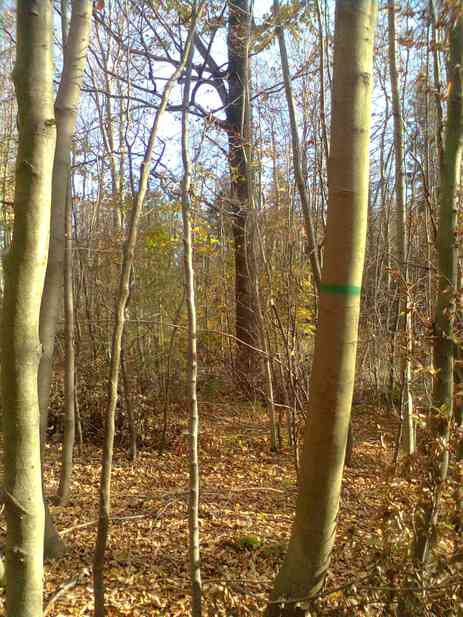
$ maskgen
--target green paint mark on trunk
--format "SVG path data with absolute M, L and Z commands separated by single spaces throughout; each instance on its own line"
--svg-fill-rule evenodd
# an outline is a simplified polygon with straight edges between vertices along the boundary
M 361 293 L 361 287 L 353 285 L 329 284 L 320 284 L 320 291 L 323 293 L 337 294 L 344 295 L 359 296 Z

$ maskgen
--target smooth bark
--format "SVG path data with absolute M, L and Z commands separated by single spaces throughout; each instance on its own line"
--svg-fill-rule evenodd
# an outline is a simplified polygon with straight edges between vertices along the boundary
M 17 0 L 17 49 L 14 79 L 18 104 L 18 128 L 19 136 L 17 156 L 13 236 L 9 254 L 4 260 L 5 284 L 2 324 L 2 356 L 1 369 L 4 447 L 4 496 L 7 525 L 6 554 L 6 617 L 37 617 L 42 614 L 44 511 L 41 486 L 39 411 L 37 379 L 41 350 L 39 336 L 39 314 L 47 261 L 52 187 L 52 165 L 56 136 L 56 129 L 53 110 L 52 65 L 53 5 L 50 0 L 32 4 L 25 0 Z
M 364 260 L 368 203 L 369 148 L 371 113 L 373 38 L 377 8 L 375 0 L 338 0 L 336 7 L 333 95 L 330 157 L 328 169 L 329 194 L 325 257 L 322 277 L 319 318 L 310 386 L 311 412 L 306 425 L 295 521 L 285 561 L 277 577 L 267 612 L 268 617 L 307 615 L 307 601 L 320 590 L 326 576 L 334 543 L 354 383 L 361 284 Z
M 76 395 L 75 388 L 75 360 L 74 327 L 73 269 L 72 213 L 72 192 L 71 182 L 68 181 L 68 192 L 65 215 L 65 252 L 64 275 L 65 349 L 64 399 L 64 429 L 62 449 L 60 477 L 58 492 L 58 500 L 60 505 L 65 505 L 69 499 L 73 465 L 73 454 L 75 441 L 76 425 L 75 402 Z
M 57 137 L 53 168 L 53 183 L 50 240 L 46 277 L 40 315 L 40 336 L 43 352 L 40 362 L 38 382 L 39 390 L 42 455 L 42 466 L 47 427 L 49 398 L 53 369 L 53 355 L 58 316 L 62 299 L 65 240 L 65 212 L 70 162 L 70 154 L 80 98 L 80 90 L 84 71 L 90 31 L 92 4 L 89 0 L 73 0 L 69 33 L 64 46 L 63 70 L 55 103 L 55 112 L 57 128 Z M 55 528 L 46 508 L 45 558 L 55 558 L 64 552 L 64 545 Z

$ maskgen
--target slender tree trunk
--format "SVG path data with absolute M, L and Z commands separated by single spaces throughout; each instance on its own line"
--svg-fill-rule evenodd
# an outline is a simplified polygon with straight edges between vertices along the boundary
M 434 363 L 435 373 L 433 387 L 432 421 L 434 425 L 435 437 L 439 441 L 440 453 L 433 462 L 435 487 L 428 501 L 422 506 L 416 538 L 414 558 L 425 564 L 428 560 L 437 534 L 437 526 L 439 514 L 439 502 L 448 471 L 450 425 L 454 410 L 454 383 L 455 345 L 453 328 L 456 309 L 458 269 L 457 232 L 457 197 L 460 184 L 463 147 L 463 18 L 460 14 L 451 26 L 449 39 L 450 43 L 448 67 L 448 91 L 447 120 L 444 140 L 441 145 L 438 138 L 440 169 L 439 211 L 439 223 L 437 239 L 438 264 L 439 270 L 438 293 L 434 323 Z M 438 111 L 438 125 L 443 126 L 441 113 Z M 458 505 L 461 497 L 459 488 L 455 495 Z
M 183 169 L 182 192 L 182 208 L 184 252 L 184 271 L 188 316 L 188 398 L 190 415 L 189 456 L 190 469 L 189 480 L 189 551 L 191 586 L 192 617 L 202 617 L 202 592 L 200 560 L 199 499 L 200 484 L 198 442 L 199 438 L 199 418 L 197 396 L 197 329 L 192 237 L 192 202 L 191 187 L 192 167 L 189 152 L 189 119 L 188 108 L 189 104 L 192 69 L 193 46 L 189 54 L 183 94 L 182 135 L 182 155 Z M 196 12 L 195 4 L 192 10 Z
M 100 486 L 99 515 L 97 537 L 94 558 L 93 575 L 95 602 L 95 617 L 104 617 L 106 613 L 104 601 L 105 592 L 104 579 L 104 562 L 109 531 L 110 513 L 110 498 L 111 478 L 115 425 L 115 414 L 118 397 L 118 392 L 121 346 L 125 323 L 125 312 L 130 290 L 130 279 L 138 231 L 138 224 L 147 189 L 153 152 L 160 125 L 160 120 L 167 106 L 171 91 L 181 74 L 187 62 L 197 20 L 193 19 L 180 63 L 167 82 L 151 129 L 147 146 L 141 167 L 138 191 L 134 197 L 126 242 L 124 248 L 119 285 L 115 308 L 116 319 L 112 339 L 111 361 L 109 381 L 109 398 L 105 416 L 105 429 Z
M 442 439 L 444 449 L 441 460 L 440 475 L 441 480 L 446 480 L 449 454 L 447 444 L 449 436 L 449 425 L 453 414 L 454 394 L 454 362 L 455 344 L 453 334 L 453 326 L 456 307 L 457 285 L 457 193 L 460 185 L 463 142 L 463 17 L 460 17 L 450 32 L 450 55 L 448 69 L 449 93 L 446 130 L 443 156 L 441 160 L 440 178 L 439 211 L 439 225 L 437 243 L 439 270 L 439 287 L 435 318 L 434 359 L 435 376 L 433 394 L 433 408 L 438 413 L 437 422 L 437 433 Z
M 88 0 L 73 0 L 69 34 L 64 44 L 64 59 L 62 75 L 55 103 L 55 111 L 57 127 L 57 139 L 53 170 L 53 189 L 49 255 L 40 315 L 40 336 L 43 352 L 40 362 L 38 381 L 40 408 L 42 459 L 42 466 L 47 426 L 50 388 L 52 379 L 54 344 L 59 310 L 62 294 L 64 263 L 64 223 L 72 141 L 80 98 L 80 90 L 84 69 L 88 44 L 92 11 L 92 3 Z M 53 525 L 46 505 L 45 557 L 51 558 L 59 556 L 64 551 L 64 545 Z
M 60 481 L 58 491 L 59 505 L 65 505 L 69 498 L 73 464 L 73 454 L 76 428 L 75 415 L 75 358 L 74 335 L 74 312 L 73 289 L 73 251 L 72 228 L 72 187 L 69 177 L 65 217 L 65 251 L 64 274 L 64 302 L 65 324 L 65 364 L 64 387 L 64 404 L 65 408 L 64 429 Z
M 404 165 L 403 156 L 402 118 L 399 81 L 397 68 L 396 53 L 395 0 L 388 0 L 388 9 L 389 61 L 392 97 L 392 108 L 394 127 L 395 183 L 395 191 L 399 237 L 398 242 L 398 252 L 399 266 L 402 272 L 405 290 L 399 299 L 400 313 L 404 313 L 402 328 L 404 336 L 404 348 L 402 352 L 401 365 L 402 387 L 401 404 L 402 420 L 404 424 L 403 437 L 403 448 L 407 455 L 413 454 L 416 448 L 415 437 L 415 425 L 413 415 L 413 403 L 411 391 L 411 365 L 412 327 L 408 283 L 409 279 L 407 262 L 408 258 L 407 225 L 407 216 L 404 191 L 405 187 Z
M 273 4 L 275 17 L 277 21 L 276 30 L 279 45 L 286 99 L 287 103 L 290 123 L 292 147 L 294 173 L 301 203 L 304 219 L 307 242 L 311 266 L 316 288 L 319 288 L 321 277 L 320 265 L 318 257 L 318 248 L 314 231 L 313 219 L 303 173 L 301 157 L 301 150 L 294 101 L 292 93 L 291 80 L 288 57 L 285 40 L 284 32 L 281 26 L 278 22 L 280 9 L 279 0 L 274 0 Z
M 56 134 L 53 106 L 53 65 L 52 61 L 53 7 L 51 0 L 45 0 L 32 6 L 27 0 L 17 0 L 17 49 L 14 79 L 18 104 L 18 123 L 19 137 L 17 157 L 13 237 L 9 254 L 4 260 L 5 284 L 2 320 L 2 357 L 1 368 L 4 445 L 4 492 L 7 527 L 6 552 L 6 617 L 39 617 L 42 613 L 44 510 L 41 485 L 39 414 L 37 379 L 40 356 L 39 324 L 40 304 L 44 283 L 48 250 L 52 184 L 52 165 Z
M 311 397 L 311 411 L 306 424 L 296 516 L 285 561 L 277 577 L 267 613 L 267 617 L 302 616 L 307 614 L 306 599 L 320 591 L 327 573 L 334 541 L 354 383 L 361 283 L 364 260 L 368 203 L 369 145 L 370 138 L 373 41 L 377 4 L 376 0 L 338 0 L 336 4 L 333 98 L 330 158 L 328 167 L 329 193 L 325 256 L 320 294 L 320 309 L 310 387 Z
M 135 415 L 135 413 L 131 399 L 130 392 L 130 382 L 127 370 L 126 355 L 126 337 L 124 335 L 121 346 L 121 367 L 125 404 L 125 408 L 127 416 L 129 429 L 129 448 L 128 453 L 130 462 L 135 463 L 137 456 L 137 425 Z
M 320 120 L 322 131 L 323 150 L 326 161 L 328 161 L 329 155 L 329 150 L 328 133 L 326 123 L 325 82 L 325 49 L 324 32 L 321 7 L 320 6 L 320 0 L 315 0 L 315 6 L 317 17 L 318 28 L 319 56 L 320 67 L 319 69 L 320 91 Z
M 438 26 L 434 0 L 429 0 L 429 6 L 431 18 L 431 32 L 433 56 L 433 69 L 435 100 L 436 124 L 436 129 L 435 134 L 440 164 L 442 165 L 442 161 L 444 149 L 444 137 L 443 114 L 441 94 L 441 73 L 439 53 Z
M 281 446 L 280 428 L 275 408 L 275 404 L 273 378 L 269 340 L 266 330 L 261 298 L 260 286 L 258 277 L 256 275 L 255 282 L 256 287 L 255 292 L 259 331 L 261 341 L 260 346 L 262 352 L 263 375 L 264 379 L 266 403 L 269 419 L 271 451 L 278 452 Z M 271 275 L 267 260 L 257 217 L 257 212 L 254 212 L 254 217 L 255 237 L 258 244 L 262 261 L 266 270 L 270 295 L 270 306 L 273 306 L 272 289 L 272 282 Z M 255 255 L 254 260 L 257 264 L 257 255 Z

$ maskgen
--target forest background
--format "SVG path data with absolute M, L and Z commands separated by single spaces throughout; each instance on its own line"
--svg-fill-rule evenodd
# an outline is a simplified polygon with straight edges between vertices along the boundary
M 199 615 L 202 595 L 205 614 L 246 615 L 262 611 L 286 550 L 297 487 L 303 487 L 301 456 L 304 426 L 311 414 L 310 381 L 320 303 L 321 268 L 325 259 L 335 34 L 335 2 L 205 2 L 193 20 L 195 2 L 166 1 L 53 2 L 53 88 L 58 129 L 53 195 L 64 207 L 54 220 L 40 321 L 43 354 L 38 372 L 45 493 L 59 495 L 46 506 L 46 582 L 48 615 L 83 614 L 89 609 L 88 573 L 97 526 L 97 555 L 93 561 L 96 610 L 104 611 L 105 574 L 108 615 L 183 615 L 189 610 L 188 575 L 192 577 L 193 614 Z M 354 393 L 354 416 L 349 428 L 338 547 L 335 551 L 333 575 L 322 592 L 312 593 L 311 610 L 326 614 L 462 615 L 462 429 L 460 282 L 458 257 L 462 123 L 461 100 L 461 41 L 453 43 L 463 20 L 458 2 L 379 2 L 374 48 L 367 231 Z M 12 3 L 2 3 L 0 69 L 3 86 L 0 101 L 0 242 L 5 258 L 11 245 L 20 118 L 12 76 L 16 55 L 16 11 Z M 448 220 L 442 217 L 445 158 L 453 147 L 457 162 Z M 88 51 L 71 57 L 74 16 L 87 23 Z M 445 239 L 453 258 L 451 274 L 442 268 Z M 185 567 L 187 515 L 190 519 L 190 574 Z M 196 564 L 202 535 L 203 584 Z M 201 505 L 198 490 L 201 465 L 203 476 Z M 115 495 L 110 506 L 111 477 Z

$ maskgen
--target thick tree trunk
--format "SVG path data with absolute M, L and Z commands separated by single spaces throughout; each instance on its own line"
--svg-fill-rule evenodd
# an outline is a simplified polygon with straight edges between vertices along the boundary
M 17 0 L 17 52 L 14 78 L 18 103 L 18 120 L 19 138 L 17 158 L 13 237 L 9 254 L 4 260 L 5 286 L 2 322 L 2 357 L 1 368 L 4 445 L 4 491 L 7 526 L 6 555 L 6 613 L 8 617 L 37 617 L 42 614 L 42 595 L 44 512 L 41 485 L 39 410 L 37 379 L 40 356 L 39 323 L 40 304 L 44 283 L 48 251 L 52 180 L 52 165 L 56 134 L 53 106 L 52 80 L 53 76 L 52 51 L 53 19 L 53 3 L 49 0 L 33 4 L 25 0 Z
M 229 156 L 235 261 L 236 337 L 245 344 L 238 345 L 237 368 L 241 377 L 249 376 L 251 382 L 258 366 L 252 347 L 257 347 L 259 340 L 255 306 L 254 287 L 252 281 L 254 272 L 252 256 L 253 252 L 252 245 L 253 240 L 248 220 L 252 194 L 251 178 L 248 172 L 248 165 L 251 155 L 251 131 L 249 89 L 249 47 L 251 14 L 248 0 L 229 0 L 229 26 L 227 43 L 228 47 L 228 100 L 226 109 L 228 132 Z
M 373 39 L 377 5 L 376 0 L 337 0 L 336 15 L 331 143 L 328 173 L 329 195 L 325 258 L 321 285 L 319 322 L 317 330 L 310 388 L 311 396 L 311 412 L 306 425 L 296 517 L 285 561 L 277 577 L 267 613 L 269 617 L 306 615 L 306 601 L 320 590 L 327 573 L 334 541 L 354 383 L 361 282 L 364 261 L 368 200 L 369 147 L 371 106 Z
M 50 242 L 47 270 L 40 314 L 40 336 L 43 352 L 40 362 L 38 382 L 39 391 L 42 453 L 42 465 L 47 426 L 50 388 L 52 377 L 54 344 L 58 317 L 62 296 L 65 241 L 65 212 L 72 141 L 80 98 L 80 89 L 84 70 L 90 30 L 92 7 L 90 0 L 73 0 L 69 34 L 64 47 L 64 59 L 62 75 L 55 103 L 55 111 L 57 127 L 57 138 L 53 169 L 53 185 Z M 64 544 L 57 533 L 46 508 L 45 556 L 49 558 L 58 556 L 64 551 Z

